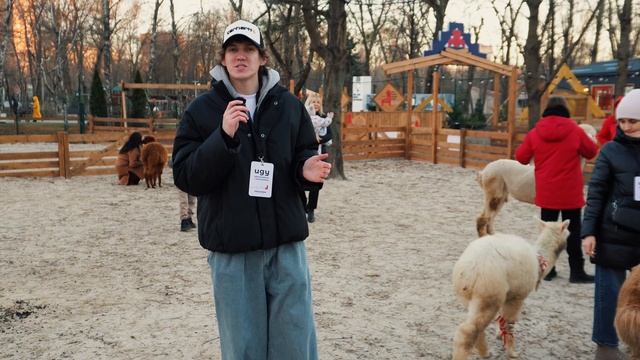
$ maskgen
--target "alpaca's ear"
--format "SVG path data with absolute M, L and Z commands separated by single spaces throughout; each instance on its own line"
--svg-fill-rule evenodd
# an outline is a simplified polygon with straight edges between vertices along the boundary
M 566 230 L 567 229 L 568 229 L 570 222 L 570 220 L 569 219 L 562 221 L 562 231 Z

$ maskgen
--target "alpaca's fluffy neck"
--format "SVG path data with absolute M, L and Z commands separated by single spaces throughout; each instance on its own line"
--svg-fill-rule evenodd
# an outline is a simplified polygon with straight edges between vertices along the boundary
M 557 233 L 550 229 L 545 228 L 539 235 L 535 245 L 538 254 L 542 255 L 547 262 L 548 265 L 546 271 L 540 276 L 543 277 L 554 267 L 561 252 L 563 248 L 561 238 L 560 240 L 561 235 Z

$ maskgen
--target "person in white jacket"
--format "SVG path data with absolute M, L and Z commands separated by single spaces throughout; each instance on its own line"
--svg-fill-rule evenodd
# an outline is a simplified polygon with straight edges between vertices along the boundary
M 331 145 L 331 140 L 332 136 L 330 128 L 334 114 L 333 111 L 323 115 L 322 108 L 322 100 L 319 94 L 310 92 L 305 102 L 305 106 L 310 115 L 318 143 L 319 143 L 318 152 L 320 154 L 324 154 L 328 152 L 328 146 Z M 314 212 L 317 207 L 319 194 L 319 189 L 309 190 L 309 195 L 307 199 L 305 196 L 305 209 L 307 213 L 307 219 L 309 223 L 313 223 L 315 220 L 315 216 Z

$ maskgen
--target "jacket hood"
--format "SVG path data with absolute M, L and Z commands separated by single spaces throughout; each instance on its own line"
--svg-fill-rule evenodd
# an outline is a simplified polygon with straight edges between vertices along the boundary
M 262 101 L 270 89 L 277 85 L 280 80 L 279 73 L 273 69 L 267 68 L 267 72 L 262 78 L 260 82 L 261 86 L 258 92 L 259 96 L 257 100 L 257 106 L 258 108 Z M 239 96 L 239 94 L 236 90 L 231 83 L 226 71 L 222 65 L 216 65 L 210 72 L 210 74 L 214 80 L 223 82 L 232 97 L 235 98 Z
M 553 115 L 544 117 L 536 124 L 535 128 L 540 137 L 545 141 L 556 142 L 564 140 L 577 126 L 577 125 L 572 119 Z

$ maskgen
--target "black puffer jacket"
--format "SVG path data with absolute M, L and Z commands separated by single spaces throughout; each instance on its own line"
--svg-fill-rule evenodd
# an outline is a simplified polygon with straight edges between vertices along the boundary
M 310 157 L 317 153 L 317 144 L 312 124 L 303 104 L 282 86 L 273 84 L 273 79 L 264 78 L 251 128 L 242 122 L 233 139 L 225 135 L 221 128 L 222 117 L 227 105 L 233 98 L 224 81 L 215 82 L 211 91 L 204 94 L 191 103 L 184 114 L 175 138 L 173 152 L 173 173 L 176 186 L 187 193 L 198 196 L 198 234 L 201 246 L 212 251 L 233 253 L 272 248 L 285 243 L 305 240 L 308 235 L 308 226 L 299 193 L 304 188 L 321 185 L 306 182 L 302 175 L 302 164 Z M 264 161 L 274 164 L 272 198 L 249 197 L 248 192 L 251 161 L 258 161 L 259 154 L 264 154 Z
M 600 152 L 589 184 L 587 201 L 582 228 L 582 238 L 593 234 L 596 238 L 596 257 L 591 259 L 594 263 L 609 267 L 620 268 L 629 268 L 640 263 L 640 233 L 617 225 L 612 220 L 612 213 L 615 207 L 624 207 L 640 210 L 640 201 L 634 201 L 634 177 L 640 176 L 640 139 L 627 136 L 618 128 L 616 137 L 610 142 L 604 145 Z

